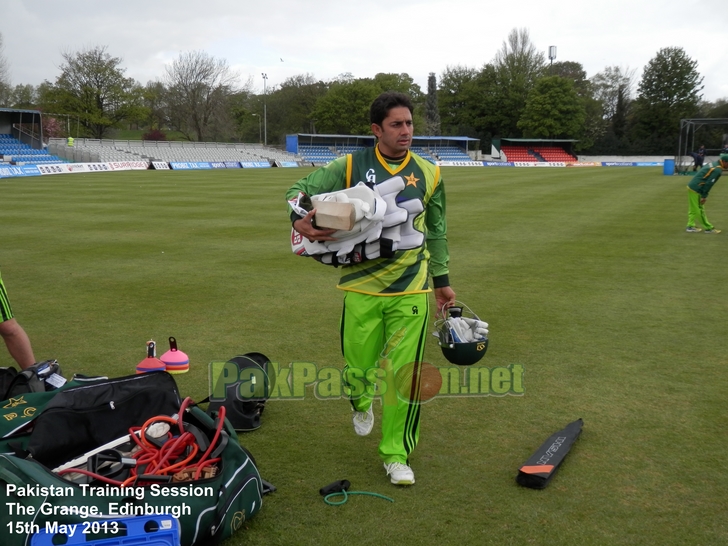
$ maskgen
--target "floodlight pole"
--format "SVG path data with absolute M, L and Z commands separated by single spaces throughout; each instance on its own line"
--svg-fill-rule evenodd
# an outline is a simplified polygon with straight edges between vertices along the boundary
M 266 73 L 262 73 L 263 80 L 264 84 L 264 124 L 265 132 L 264 145 L 268 146 L 267 145 L 267 112 L 266 89 L 266 84 L 268 77 Z
M 548 55 L 549 58 L 551 63 L 550 66 L 550 71 L 552 74 L 552 68 L 554 59 L 556 59 L 556 54 L 557 50 L 556 46 L 549 46 L 549 50 Z

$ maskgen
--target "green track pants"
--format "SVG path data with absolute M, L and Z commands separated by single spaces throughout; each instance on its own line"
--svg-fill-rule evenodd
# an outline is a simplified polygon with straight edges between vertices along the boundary
M 351 292 L 346 292 L 341 323 L 342 350 L 346 365 L 344 377 L 346 389 L 355 410 L 364 412 L 371 406 L 374 396 L 381 397 L 383 408 L 381 422 L 382 437 L 379 447 L 379 455 L 385 463 L 398 462 L 406 464 L 409 455 L 417 445 L 419 434 L 420 409 L 419 396 L 420 377 L 419 372 L 424 354 L 428 323 L 428 293 L 422 293 L 397 296 L 375 296 Z M 409 383 L 406 389 L 396 389 L 396 377 L 404 377 Z M 402 396 L 399 392 L 406 392 L 408 396 Z M 371 388 L 373 382 L 377 385 L 376 389 Z
M 705 211 L 704 205 L 700 203 L 701 195 L 689 188 L 688 189 L 689 206 L 688 213 L 688 220 L 687 227 L 695 227 L 695 222 L 696 218 L 699 218 L 705 230 L 712 230 L 714 226 L 708 221 Z

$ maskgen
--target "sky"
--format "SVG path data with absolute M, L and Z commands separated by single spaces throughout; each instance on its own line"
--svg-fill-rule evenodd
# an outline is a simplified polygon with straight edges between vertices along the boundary
M 703 99 L 710 101 L 728 98 L 725 5 L 717 0 L 613 0 L 609 2 L 524 0 L 495 2 L 486 0 L 261 0 L 0 0 L 0 32 L 12 85 L 55 82 L 63 62 L 62 55 L 104 45 L 110 55 L 120 58 L 125 74 L 143 84 L 163 78 L 166 69 L 182 52 L 203 51 L 228 63 L 241 77 L 241 82 L 251 81 L 254 92 L 263 92 L 264 80 L 268 91 L 294 75 L 309 74 L 324 82 L 349 72 L 356 78 L 372 77 L 378 73 L 407 73 L 426 92 L 428 74 L 441 75 L 448 66 L 479 68 L 492 61 L 513 28 L 526 29 L 534 46 L 548 56 L 549 46 L 556 46 L 556 61 L 580 62 L 590 78 L 610 65 L 634 71 L 636 87 L 646 64 L 664 47 L 680 47 L 698 64 L 697 70 L 704 78 Z

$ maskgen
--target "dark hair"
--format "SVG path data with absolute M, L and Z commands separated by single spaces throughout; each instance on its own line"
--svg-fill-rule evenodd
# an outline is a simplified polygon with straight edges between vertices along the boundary
M 403 93 L 389 91 L 380 94 L 371 105 L 370 110 L 370 122 L 381 126 L 382 123 L 387 116 L 390 110 L 396 107 L 407 107 L 412 115 L 413 107 L 410 97 Z

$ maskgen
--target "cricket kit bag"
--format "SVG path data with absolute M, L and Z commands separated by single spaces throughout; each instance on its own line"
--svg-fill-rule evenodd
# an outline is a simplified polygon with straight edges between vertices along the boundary
M 208 415 L 188 398 L 181 402 L 172 376 L 164 371 L 109 380 L 60 392 L 37 418 L 28 445 L 29 458 L 0 454 L 0 491 L 5 495 L 0 507 L 0 528 L 5 536 L 2 546 L 31 546 L 31 541 L 44 533 L 68 533 L 71 525 L 105 524 L 105 529 L 124 527 L 124 518 L 170 516 L 179 522 L 180 546 L 208 546 L 228 537 L 259 511 L 268 485 L 262 480 L 252 457 L 238 442 L 236 432 L 224 416 L 225 410 L 214 416 Z M 126 541 L 131 538 L 115 536 L 107 531 L 108 537 Z
M 56 389 L 63 385 L 66 381 L 61 375 L 60 368 L 57 361 L 53 360 L 49 360 L 37 363 L 21 371 L 13 367 L 4 367 L 0 368 L 0 400 L 5 400 L 23 394 L 33 392 L 42 392 L 51 391 Z
M 56 395 L 65 390 L 108 379 L 104 377 L 85 377 L 77 374 L 68 382 L 59 375 L 62 380 L 57 388 L 47 389 L 48 384 L 46 380 L 40 381 L 33 379 L 34 370 L 29 368 L 20 373 L 13 369 L 12 376 L 12 386 L 8 382 L 7 398 L 0 401 L 0 454 L 13 454 L 27 450 L 27 446 L 36 418 L 41 415 L 47 405 Z M 28 390 L 29 386 L 36 390 Z
M 548 438 L 520 469 L 516 478 L 517 483 L 523 486 L 536 489 L 544 489 L 553 477 L 574 443 L 578 438 L 581 432 L 583 424 L 582 419 L 578 419 L 552 435 Z

